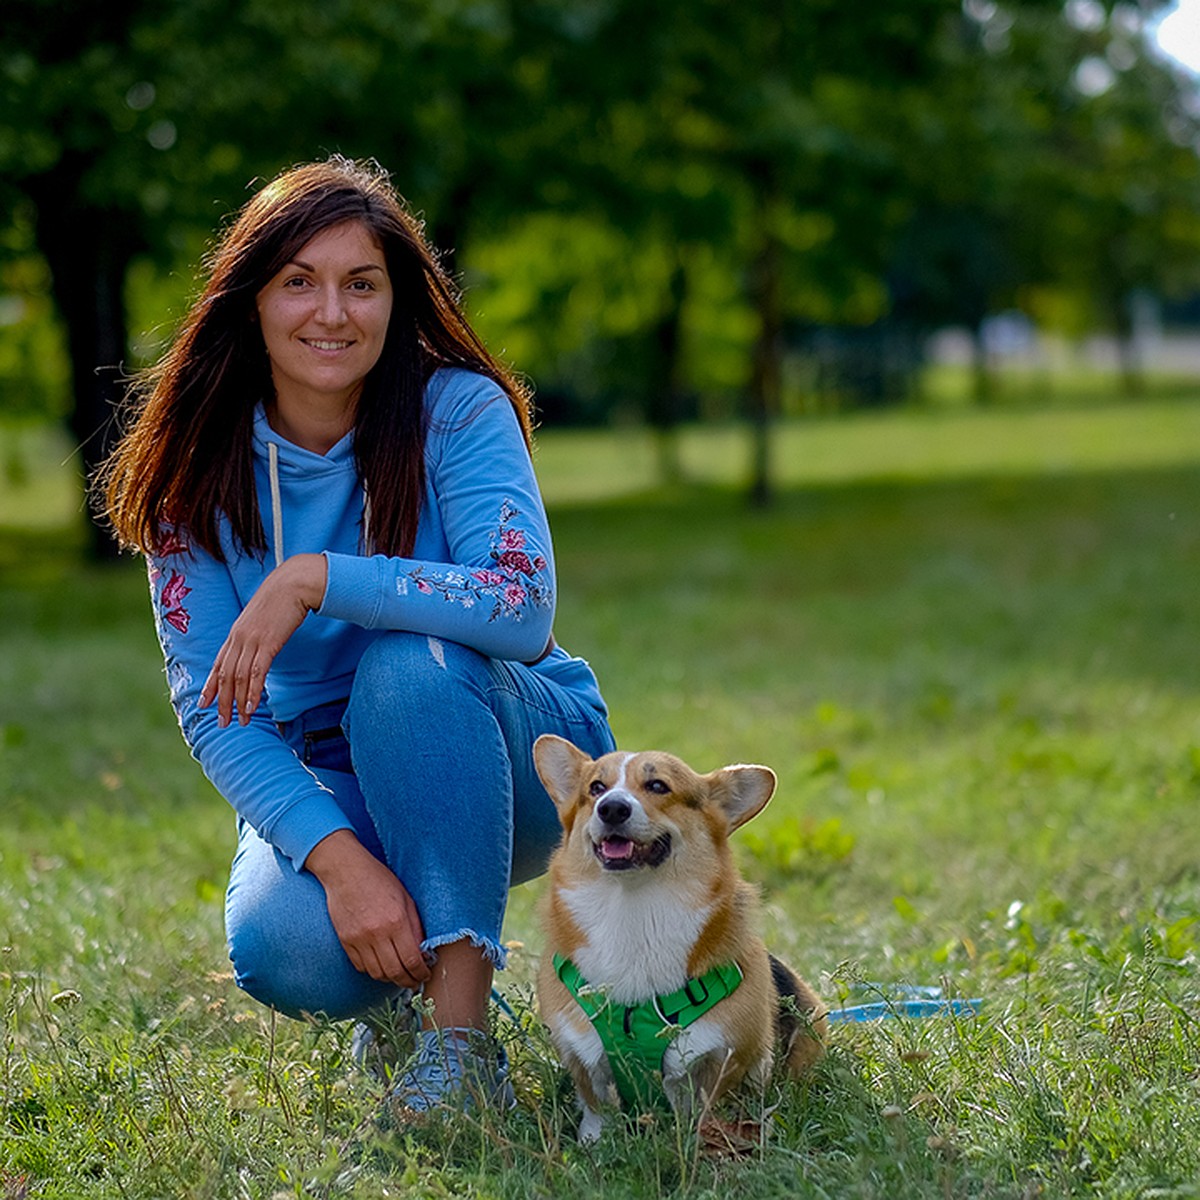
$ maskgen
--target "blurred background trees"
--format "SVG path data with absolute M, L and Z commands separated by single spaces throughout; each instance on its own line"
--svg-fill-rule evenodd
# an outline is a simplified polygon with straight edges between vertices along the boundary
M 682 420 L 747 416 L 755 430 L 751 494 L 770 497 L 770 424 L 782 412 L 895 402 L 917 396 L 928 335 L 947 326 L 965 328 L 975 348 L 975 397 L 989 399 L 988 324 L 1004 313 L 1065 336 L 1106 329 L 1119 341 L 1125 386 L 1136 391 L 1145 371 L 1136 353 L 1137 306 L 1200 291 L 1200 104 L 1196 81 L 1152 51 L 1144 30 L 1159 5 L 1078 0 L 909 0 L 904 4 L 777 0 L 748 6 L 713 0 L 190 0 L 30 0 L 7 11 L 0 51 L 0 414 L 68 418 L 89 471 L 106 453 L 113 409 L 129 373 L 153 358 L 195 287 L 195 267 L 215 227 L 243 202 L 253 181 L 331 151 L 378 158 L 393 174 L 465 285 L 469 309 L 492 347 L 534 378 L 546 422 L 596 422 L 632 416 L 659 430 L 664 477 L 676 472 L 670 431 Z

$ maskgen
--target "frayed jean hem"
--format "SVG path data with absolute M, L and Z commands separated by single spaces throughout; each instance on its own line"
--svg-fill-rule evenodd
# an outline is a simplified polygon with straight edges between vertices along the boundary
M 456 932 L 425 939 L 421 945 L 422 951 L 427 953 L 443 946 L 466 940 L 473 946 L 483 951 L 485 957 L 496 970 L 505 970 L 507 963 L 507 951 L 497 940 L 480 935 L 469 929 L 464 928 Z

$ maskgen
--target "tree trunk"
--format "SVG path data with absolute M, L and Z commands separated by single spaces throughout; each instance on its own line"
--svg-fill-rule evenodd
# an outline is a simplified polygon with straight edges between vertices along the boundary
M 681 384 L 680 380 L 682 315 L 687 286 L 686 267 L 677 259 L 670 277 L 666 307 L 654 327 L 652 352 L 654 367 L 649 374 L 645 398 L 645 413 L 647 421 L 655 435 L 661 481 L 673 484 L 682 480 L 682 465 L 680 460 L 678 429 L 681 418 Z
M 1110 306 L 1114 321 L 1117 353 L 1122 392 L 1126 398 L 1135 399 L 1144 394 L 1144 376 L 1131 305 L 1128 297 L 1122 296 L 1111 299 Z
M 461 284 L 458 274 L 461 268 L 460 257 L 461 246 L 469 226 L 469 216 L 478 189 L 474 180 L 462 179 L 454 186 L 438 209 L 437 216 L 427 234 L 442 267 L 456 284 Z
M 987 405 L 993 398 L 993 382 L 988 351 L 981 320 L 971 326 L 973 396 L 975 402 L 981 406 Z
M 783 343 L 782 248 L 765 219 L 763 239 L 751 272 L 751 299 L 758 318 L 759 328 L 753 351 L 749 404 L 752 430 L 752 451 L 750 501 L 755 507 L 766 507 L 773 499 L 771 459 L 771 435 L 773 422 L 781 408 Z
M 70 427 L 80 448 L 85 487 L 90 488 L 96 472 L 114 446 L 116 432 L 116 407 L 124 392 L 127 333 L 123 286 L 134 248 L 128 232 L 135 225 L 129 214 L 112 210 L 86 209 L 77 204 L 78 188 L 63 177 L 70 168 L 61 168 L 25 183 L 37 210 L 37 243 L 50 268 L 54 297 L 67 329 L 73 396 Z M 94 521 L 89 523 L 91 556 L 98 561 L 116 558 L 118 546 L 109 533 Z

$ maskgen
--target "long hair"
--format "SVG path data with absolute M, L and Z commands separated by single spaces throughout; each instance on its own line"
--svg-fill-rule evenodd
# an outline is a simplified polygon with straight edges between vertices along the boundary
M 433 372 L 443 366 L 465 367 L 491 378 L 509 398 L 529 444 L 532 424 L 530 396 L 526 387 L 490 355 L 463 315 L 459 295 L 424 237 L 422 223 L 408 211 L 379 165 L 337 157 L 288 169 L 248 200 L 206 259 L 207 281 L 161 361 L 141 375 L 130 394 L 131 421 L 101 476 L 99 500 L 122 544 L 145 552 L 160 553 L 171 530 L 184 531 L 191 542 L 223 560 L 218 527 L 223 514 L 243 551 L 265 553 L 266 541 L 255 490 L 252 456 L 253 415 L 256 405 L 274 395 L 269 363 L 256 315 L 255 296 L 316 234 L 346 221 L 360 221 L 382 248 L 392 286 L 393 306 L 380 359 L 365 378 L 354 414 L 354 450 L 359 478 L 371 500 L 371 539 L 382 553 L 411 554 L 424 490 L 425 387 Z

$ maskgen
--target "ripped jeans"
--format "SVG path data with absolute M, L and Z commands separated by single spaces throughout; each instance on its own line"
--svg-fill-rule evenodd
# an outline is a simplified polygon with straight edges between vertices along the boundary
M 521 664 L 490 659 L 456 643 L 405 633 L 386 633 L 370 645 L 359 664 L 349 701 L 315 708 L 281 727 L 283 736 L 333 794 L 364 845 L 389 866 L 409 891 L 421 916 L 427 952 L 467 937 L 498 967 L 505 965 L 501 929 L 509 886 L 542 874 L 561 833 L 557 814 L 534 769 L 531 747 L 541 733 L 557 733 L 595 756 L 614 748 L 606 717 L 546 674 Z M 258 1000 L 290 1016 L 321 1013 L 336 1019 L 358 1016 L 387 1000 L 397 990 L 354 969 L 328 917 L 323 886 L 309 871 L 300 871 L 242 820 L 226 901 L 226 930 L 237 984 Z

